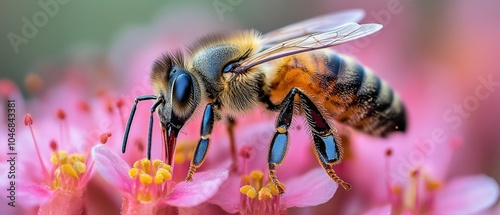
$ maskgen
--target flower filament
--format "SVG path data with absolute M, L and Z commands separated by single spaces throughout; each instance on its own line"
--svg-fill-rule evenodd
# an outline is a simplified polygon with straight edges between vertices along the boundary
M 264 184 L 264 173 L 258 170 L 254 170 L 248 175 L 242 176 L 242 185 L 240 189 L 240 193 L 242 193 L 242 214 L 282 214 L 285 209 L 280 206 L 280 197 L 278 189 L 275 184 L 270 181 Z M 282 183 L 281 185 L 284 189 L 285 186 Z
M 152 162 L 146 158 L 136 161 L 133 166 L 129 171 L 128 174 L 130 178 L 135 180 L 132 190 L 132 194 L 135 196 L 137 201 L 141 203 L 148 203 L 155 200 L 162 198 L 168 194 L 168 189 L 167 182 L 172 179 L 172 167 L 162 161 L 157 159 L 152 161 Z
M 50 161 L 53 165 L 51 173 L 51 179 L 49 185 L 52 190 L 58 189 L 67 190 L 76 190 L 80 182 L 85 174 L 87 170 L 86 157 L 78 153 L 68 154 L 68 152 L 63 150 L 55 151 L 51 155 Z

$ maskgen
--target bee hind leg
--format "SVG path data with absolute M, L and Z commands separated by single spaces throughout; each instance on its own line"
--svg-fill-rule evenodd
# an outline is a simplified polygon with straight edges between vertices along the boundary
M 199 168 L 205 160 L 207 151 L 208 151 L 210 142 L 210 136 L 212 132 L 215 119 L 214 109 L 214 105 L 210 102 L 206 107 L 203 115 L 200 135 L 200 139 L 195 149 L 194 150 L 194 154 L 192 159 L 190 163 L 190 167 L 187 174 L 186 181 L 191 181 L 197 168 Z
M 333 166 L 341 161 L 343 152 L 342 148 L 340 144 L 340 140 L 334 136 L 331 128 L 321 113 L 315 105 L 304 93 L 300 92 L 299 97 L 305 113 L 307 121 L 311 131 L 315 148 L 316 155 L 320 163 L 330 178 L 341 186 L 346 190 L 351 190 L 351 185 L 342 180 L 334 171 Z
M 280 183 L 276 174 L 276 166 L 280 165 L 283 161 L 288 147 L 289 139 L 288 130 L 291 124 L 293 116 L 294 108 L 294 100 L 295 96 L 299 91 L 295 88 L 289 92 L 285 98 L 278 107 L 281 109 L 276 121 L 276 130 L 271 141 L 268 157 L 269 178 L 272 182 L 277 188 L 280 194 L 284 194 L 284 186 Z

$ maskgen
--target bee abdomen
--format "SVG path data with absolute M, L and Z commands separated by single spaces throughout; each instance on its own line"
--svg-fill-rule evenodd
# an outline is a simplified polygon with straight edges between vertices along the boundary
M 387 85 L 387 84 L 368 70 L 351 59 L 340 56 L 336 54 L 331 54 L 325 63 L 332 73 L 331 75 L 336 77 L 330 92 L 331 97 L 330 101 L 336 110 L 331 110 L 333 118 L 338 121 L 351 126 L 366 133 L 378 136 L 384 136 L 392 131 L 404 131 L 406 126 L 406 120 L 404 107 L 401 101 Z

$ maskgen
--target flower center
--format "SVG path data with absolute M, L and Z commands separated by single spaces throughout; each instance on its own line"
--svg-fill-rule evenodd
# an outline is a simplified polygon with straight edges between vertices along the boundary
M 79 182 L 83 177 L 87 169 L 85 162 L 86 162 L 86 156 L 76 153 L 68 154 L 68 152 L 63 150 L 54 151 L 50 159 L 51 163 L 53 164 L 51 181 L 49 185 L 52 190 L 58 189 L 69 190 L 75 190 L 78 186 Z
M 258 170 L 254 170 L 248 175 L 244 175 L 242 178 L 242 185 L 239 191 L 243 194 L 242 199 L 242 214 L 280 214 L 285 209 L 280 206 L 280 197 L 278 189 L 273 183 L 269 181 L 266 183 L 264 183 L 264 173 Z M 286 187 L 283 184 L 280 185 L 284 188 Z
M 157 159 L 152 161 L 152 162 L 146 158 L 136 161 L 133 166 L 128 173 L 130 178 L 135 180 L 134 186 L 132 192 L 133 195 L 135 195 L 138 202 L 145 203 L 158 199 L 167 195 L 168 187 L 166 182 L 171 180 L 172 176 L 172 167 L 162 161 Z

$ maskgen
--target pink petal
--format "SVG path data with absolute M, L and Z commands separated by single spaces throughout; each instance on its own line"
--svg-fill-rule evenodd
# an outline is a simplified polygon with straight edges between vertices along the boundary
M 241 194 L 239 190 L 241 184 L 241 176 L 233 174 L 231 174 L 228 179 L 221 186 L 217 194 L 212 197 L 208 202 L 220 206 L 224 210 L 230 213 L 236 213 L 241 210 L 240 203 Z
M 214 195 L 218 190 L 221 184 L 227 179 L 228 175 L 228 171 L 224 169 L 220 169 L 216 170 L 208 171 L 204 172 L 196 173 L 193 179 L 193 181 L 189 182 L 183 181 L 176 185 L 172 193 L 163 201 L 167 204 L 179 207 L 192 207 L 202 203 L 206 201 Z
M 473 214 L 488 208 L 492 206 L 497 200 L 499 196 L 499 186 L 495 180 L 485 175 L 475 175 L 473 176 L 468 176 L 455 179 L 449 182 L 442 190 L 435 194 L 434 213 L 439 214 Z
M 98 144 L 92 148 L 92 155 L 95 163 L 94 167 L 107 182 L 115 186 L 121 190 L 125 192 L 130 192 L 132 180 L 129 178 L 128 173 L 130 166 L 115 153 L 111 151 L 103 144 Z
M 384 206 L 373 208 L 368 211 L 362 214 L 365 215 L 390 215 L 392 210 L 392 206 L 390 205 L 386 205 Z
M 325 203 L 332 198 L 337 189 L 338 185 L 331 180 L 326 173 L 322 168 L 317 168 L 310 171 L 306 174 L 300 177 L 292 179 L 285 183 L 286 188 L 285 193 L 282 197 L 282 199 L 286 207 L 301 207 L 314 206 Z
M 54 192 L 50 190 L 47 186 L 39 184 L 32 183 L 24 181 L 20 181 L 18 187 L 19 191 L 18 192 L 19 197 L 17 198 L 22 199 L 22 204 L 33 205 L 39 205 L 44 203 L 48 201 L 54 196 Z

